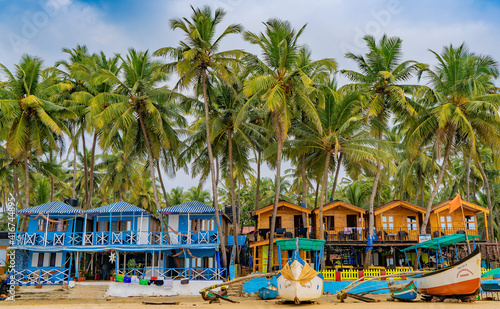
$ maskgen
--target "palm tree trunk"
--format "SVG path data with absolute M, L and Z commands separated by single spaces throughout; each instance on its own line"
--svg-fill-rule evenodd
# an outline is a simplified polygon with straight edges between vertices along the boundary
M 316 180 L 315 198 L 315 207 L 313 208 L 317 208 L 318 206 L 318 200 L 319 188 L 320 184 L 319 180 Z
M 268 272 L 272 272 L 273 266 L 273 253 L 274 255 L 273 244 L 276 225 L 276 220 L 277 210 L 280 194 L 280 184 L 281 180 L 280 178 L 281 168 L 282 150 L 285 138 L 284 133 L 284 124 L 276 113 L 273 113 L 276 129 L 276 133 L 278 140 L 277 160 L 276 171 L 276 185 L 275 196 L 272 215 L 270 230 L 269 244 L 268 259 Z
M 415 200 L 414 204 L 417 205 L 418 205 L 418 200 L 419 192 L 421 185 L 421 179 L 420 175 L 421 167 L 419 163 L 418 168 L 419 175 L 418 179 L 418 183 L 416 192 L 415 196 Z
M 374 227 L 374 202 L 377 190 L 378 183 L 381 175 L 381 170 L 382 166 L 380 162 L 377 162 L 377 170 L 374 181 L 369 201 L 369 224 L 368 231 L 369 237 L 373 237 Z M 366 250 L 365 261 L 364 267 L 366 270 L 369 266 L 371 262 L 371 251 L 373 250 Z
M 326 192 L 328 180 L 328 174 L 330 159 L 331 153 L 327 152 L 322 182 L 322 187 L 320 196 L 319 215 L 319 239 L 324 240 L 323 218 L 324 197 Z
M 307 208 L 307 182 L 306 173 L 305 158 L 305 154 L 301 154 L 301 168 L 302 188 L 302 206 Z M 304 226 L 306 226 L 307 216 L 305 212 L 302 212 L 302 219 Z
M 261 157 L 261 153 L 262 152 L 258 151 L 257 163 L 257 167 L 256 192 L 254 209 L 255 211 L 258 210 L 259 201 L 260 195 L 260 173 Z M 256 225 L 257 227 L 257 223 L 256 221 Z
M 213 205 L 215 212 L 216 221 L 220 244 L 222 256 L 223 266 L 225 269 L 227 266 L 227 260 L 225 244 L 225 240 L 222 229 L 221 220 L 219 213 L 218 205 L 217 182 L 214 166 L 214 158 L 212 150 L 211 140 L 210 135 L 209 116 L 208 95 L 207 93 L 206 68 L 202 68 L 202 78 L 203 88 L 205 116 L 206 137 L 207 143 L 207 147 L 209 158 L 209 162 L 211 175 L 213 196 Z
M 490 233 L 492 240 L 494 236 L 494 229 L 493 212 L 491 198 L 491 193 L 488 179 L 483 169 L 481 160 L 477 157 L 477 164 L 483 178 L 486 192 L 487 202 L 488 207 L 490 215 L 489 217 Z M 465 221 L 464 224 L 465 226 Z
M 89 191 L 90 195 L 89 200 L 89 206 L 91 206 L 92 196 L 94 192 L 94 175 L 95 157 L 95 153 L 97 138 L 97 131 L 94 133 L 91 151 L 90 168 L 90 178 Z
M 13 167 L 13 181 L 14 191 L 16 202 L 17 203 L 23 204 L 22 201 L 19 191 L 19 185 L 17 171 L 17 164 L 14 164 Z
M 50 178 L 51 191 L 50 192 L 50 201 L 53 202 L 54 200 L 54 179 L 52 175 Z M 49 153 L 49 159 L 52 164 L 53 161 L 53 154 L 52 149 Z
M 28 157 L 28 145 L 29 144 L 25 143 L 24 151 L 24 159 L 25 179 L 25 207 L 23 208 L 28 208 L 29 206 L 30 193 L 29 192 L 29 176 Z
M 75 143 L 74 149 L 73 152 L 74 157 L 73 160 L 73 170 L 72 189 L 72 198 L 76 198 L 76 166 L 78 147 L 78 143 Z M 74 124 L 72 130 L 73 136 L 75 135 L 74 130 L 75 132 Z
M 82 139 L 84 168 L 84 179 L 85 185 L 84 183 L 85 193 L 85 208 L 86 210 L 90 209 L 90 203 L 89 194 L 90 196 L 88 185 L 89 185 L 88 180 L 88 172 L 87 157 L 87 153 L 84 129 L 82 132 Z
M 232 131 L 230 128 L 228 131 L 229 161 L 230 179 L 231 201 L 231 205 L 233 216 L 233 233 L 234 237 L 235 255 L 236 264 L 238 264 L 239 258 L 238 250 L 239 252 L 238 241 L 237 237 L 238 235 L 238 220 L 236 211 L 235 200 L 234 178 L 233 165 L 233 150 L 232 135 Z M 240 206 L 241 209 L 241 205 Z
M 334 200 L 334 196 L 336 189 L 336 187 L 338 180 L 339 173 L 341 165 L 343 154 L 342 152 L 341 152 L 337 160 L 337 164 L 335 173 L 334 182 L 331 192 L 331 200 Z
M 159 177 L 159 179 L 161 186 L 165 201 L 166 205 L 166 207 L 170 207 L 167 196 L 168 197 L 164 184 L 162 177 L 160 167 L 159 160 L 160 159 L 156 160 L 156 167 L 158 171 Z
M 447 146 L 446 144 L 445 152 L 442 165 L 440 171 L 427 205 L 427 208 L 423 223 L 421 229 L 421 234 L 425 234 L 426 232 L 427 226 L 430 216 L 430 214 L 434 199 L 437 194 L 438 190 L 443 178 L 447 163 L 451 148 L 453 142 L 454 130 L 452 129 L 450 136 L 450 141 L 449 139 Z
M 420 167 L 419 176 L 420 186 L 421 204 L 422 209 L 424 206 L 425 201 L 424 200 L 424 188 L 423 173 L 421 165 Z
M 467 163 L 466 176 L 466 200 L 470 202 L 470 185 L 469 187 L 470 181 L 470 173 L 471 169 L 470 167 L 471 165 L 472 151 L 470 151 Z
M 152 148 L 150 143 L 144 123 L 141 111 L 138 111 L 140 125 L 144 136 L 148 152 L 149 167 L 153 190 L 154 192 L 155 201 L 157 210 L 160 210 L 161 208 L 160 204 L 157 190 L 155 174 L 154 167 L 154 161 Z

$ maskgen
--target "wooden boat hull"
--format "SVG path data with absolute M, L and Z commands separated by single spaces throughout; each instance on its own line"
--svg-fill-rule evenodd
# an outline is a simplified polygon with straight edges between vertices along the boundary
M 417 288 L 413 280 L 410 283 L 403 287 L 398 289 L 391 290 L 391 296 L 396 299 L 404 301 L 410 301 L 414 300 L 417 296 Z
M 500 290 L 500 279 L 494 279 L 492 280 L 481 280 L 481 288 L 486 292 L 499 292 Z
M 423 275 L 414 279 L 416 283 L 419 292 L 424 295 L 435 296 L 469 296 L 476 295 L 480 292 L 481 279 L 481 254 L 478 248 L 472 254 L 452 265 Z
M 294 301 L 295 303 L 299 303 L 303 301 L 309 301 L 317 299 L 321 297 L 323 293 L 323 279 L 320 275 L 316 276 L 306 283 L 302 284 L 298 281 L 291 281 L 287 279 L 282 275 L 279 275 L 277 279 L 278 286 L 278 290 L 280 298 L 287 301 Z M 303 263 L 307 263 L 296 259 L 291 261 L 290 267 L 293 275 L 295 279 L 298 279 L 304 266 Z
M 258 293 L 260 298 L 265 300 L 269 299 L 273 299 L 277 297 L 278 295 L 278 291 L 277 289 L 274 285 L 270 287 L 264 287 L 260 289 L 259 289 Z

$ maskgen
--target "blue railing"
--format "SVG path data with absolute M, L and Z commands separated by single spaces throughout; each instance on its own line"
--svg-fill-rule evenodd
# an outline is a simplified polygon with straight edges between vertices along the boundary
M 226 269 L 222 268 L 153 268 L 138 269 L 136 268 L 122 268 L 118 269 L 118 273 L 128 276 L 136 276 L 140 278 L 149 278 L 153 277 L 166 278 L 171 278 L 175 280 L 185 279 L 196 280 L 226 280 Z
M 157 231 L 148 232 L 134 231 L 105 231 L 103 232 L 86 232 L 88 233 L 78 232 L 73 233 L 67 232 L 37 232 L 33 233 L 23 232 L 18 232 L 15 242 L 16 245 L 51 246 L 65 246 L 74 245 L 78 246 L 97 245 L 165 245 L 188 244 L 219 244 L 219 238 L 216 231 L 190 231 L 186 232 L 178 231 L 161 232 Z

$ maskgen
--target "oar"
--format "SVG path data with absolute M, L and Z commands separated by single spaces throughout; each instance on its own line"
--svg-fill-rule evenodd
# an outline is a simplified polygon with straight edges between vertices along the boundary
M 337 292 L 337 298 L 343 302 L 343 301 L 347 296 L 347 292 L 357 286 L 365 282 L 385 278 L 395 277 L 399 277 L 423 273 L 423 271 L 413 271 L 409 272 L 404 272 L 387 275 L 379 276 L 372 277 L 368 279 L 364 279 L 366 278 L 365 276 L 354 281 L 348 285 L 348 286 L 341 290 Z

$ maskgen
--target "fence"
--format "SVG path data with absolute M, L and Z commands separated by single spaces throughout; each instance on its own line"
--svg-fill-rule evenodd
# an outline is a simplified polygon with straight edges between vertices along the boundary
M 340 270 L 330 269 L 326 269 L 321 272 L 323 276 L 325 281 L 347 281 L 356 280 L 361 278 L 365 278 L 376 277 L 386 275 L 391 275 L 399 273 L 413 271 L 413 269 L 409 267 L 397 267 L 394 269 L 386 269 L 382 267 L 375 267 L 371 268 L 362 270 L 354 269 L 344 269 Z M 481 274 L 484 274 L 491 269 L 481 268 Z M 391 277 L 397 280 L 404 280 L 404 277 Z

